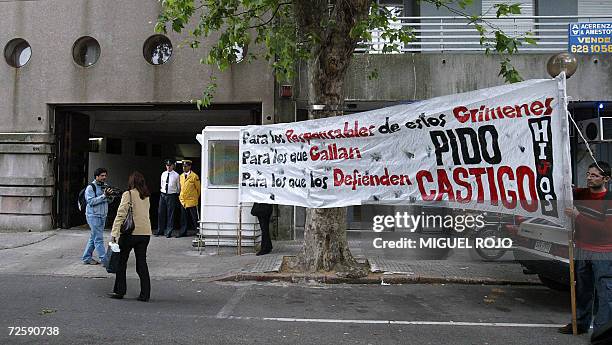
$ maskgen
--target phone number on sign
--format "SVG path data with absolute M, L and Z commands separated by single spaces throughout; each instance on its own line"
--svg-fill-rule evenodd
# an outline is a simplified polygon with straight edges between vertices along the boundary
M 574 53 L 612 53 L 612 45 L 571 45 L 571 52 Z
M 9 326 L 9 335 L 20 336 L 48 336 L 59 335 L 59 327 L 45 327 L 47 326 L 39 327 L 38 326 L 32 327 L 15 327 Z

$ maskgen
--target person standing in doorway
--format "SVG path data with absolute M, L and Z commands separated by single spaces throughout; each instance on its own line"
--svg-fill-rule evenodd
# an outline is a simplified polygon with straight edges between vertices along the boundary
M 269 229 L 270 220 L 273 212 L 273 206 L 269 204 L 263 203 L 254 203 L 254 204 L 251 210 L 251 214 L 257 217 L 260 225 L 261 233 L 261 245 L 260 249 L 256 254 L 257 256 L 269 254 L 273 248 L 270 236 Z
M 94 179 L 91 184 L 87 186 L 85 190 L 86 210 L 86 220 L 91 230 L 89 239 L 82 257 L 83 264 L 96 265 L 101 263 L 93 258 L 93 251 L 96 250 L 100 261 L 104 261 L 106 255 L 104 246 L 103 233 L 108 212 L 108 206 L 113 200 L 111 188 L 104 188 L 108 173 L 106 169 L 102 168 L 97 168 L 94 172 Z
M 122 299 L 127 291 L 126 273 L 127 263 L 131 250 L 134 250 L 136 261 L 136 271 L 140 280 L 140 293 L 137 300 L 145 302 L 149 301 L 151 288 L 150 279 L 146 258 L 147 256 L 147 249 L 152 233 L 149 215 L 150 202 L 149 201 L 150 193 L 146 185 L 145 179 L 141 173 L 135 171 L 130 176 L 128 180 L 128 191 L 124 192 L 112 228 L 112 241 L 118 243 L 120 248 L 120 255 L 119 266 L 117 272 L 113 292 L 108 294 L 108 297 L 116 299 Z M 134 223 L 134 229 L 131 234 L 121 234 L 121 227 L 128 214 L 131 205 L 132 211 L 132 215 Z
M 161 193 L 158 208 L 158 224 L 157 231 L 154 235 L 159 236 L 164 235 L 168 238 L 171 237 L 174 229 L 174 216 L 175 210 L 178 204 L 178 198 L 180 189 L 179 174 L 174 169 L 174 162 L 168 159 L 165 162 L 166 171 L 161 174 L 160 189 Z
M 611 178 L 611 168 L 608 163 L 600 161 L 590 165 L 586 175 L 587 188 L 579 188 L 574 190 L 575 208 L 568 208 L 564 212 L 575 220 L 575 240 L 576 250 L 575 261 L 577 324 L 578 334 L 587 333 L 593 320 L 593 332 L 595 333 L 605 325 L 612 322 L 612 192 L 608 191 L 606 187 Z M 565 334 L 572 334 L 572 323 L 560 328 L 559 332 Z
M 176 237 L 182 237 L 187 236 L 189 230 L 196 230 L 198 225 L 198 206 L 201 190 L 200 180 L 197 174 L 191 170 L 192 160 L 183 160 L 183 172 L 180 176 L 180 191 L 179 198 L 181 205 L 181 226 L 180 233 Z

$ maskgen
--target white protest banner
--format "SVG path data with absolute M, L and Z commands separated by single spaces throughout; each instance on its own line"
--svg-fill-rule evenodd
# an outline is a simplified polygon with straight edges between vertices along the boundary
M 339 207 L 372 203 L 409 203 L 425 201 L 447 201 L 450 206 L 509 213 L 564 221 L 563 206 L 569 190 L 567 121 L 564 97 L 565 80 L 546 79 L 527 81 L 344 116 L 291 123 L 243 127 L 240 136 L 240 201 L 245 202 L 260 202 L 318 208 Z

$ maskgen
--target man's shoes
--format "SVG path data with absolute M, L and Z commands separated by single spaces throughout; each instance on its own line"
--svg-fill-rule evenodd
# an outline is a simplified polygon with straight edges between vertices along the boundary
M 124 296 L 113 292 L 114 293 L 107 293 L 107 297 L 115 299 L 123 299 Z
M 171 233 L 170 235 L 167 235 L 164 237 L 168 238 L 172 238 L 172 237 Z
M 256 256 L 259 256 L 269 254 L 271 251 L 271 249 L 261 249 L 260 251 L 256 253 Z
M 91 260 L 85 261 L 82 263 L 85 265 L 100 265 L 100 261 L 99 263 L 98 261 L 94 259 L 89 259 Z
M 137 298 L 138 301 L 147 302 L 149 301 L 149 298 L 145 298 L 140 296 Z
M 572 325 L 571 323 L 557 329 L 559 333 L 564 334 L 573 334 Z M 583 329 L 585 328 L 578 327 L 577 330 L 577 334 L 584 334 L 588 332 L 588 329 Z

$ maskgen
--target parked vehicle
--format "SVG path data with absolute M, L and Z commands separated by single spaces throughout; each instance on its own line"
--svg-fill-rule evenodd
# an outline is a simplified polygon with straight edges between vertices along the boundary
M 501 213 L 483 212 L 485 224 L 482 228 L 474 229 L 471 234 L 472 238 L 490 238 L 496 241 L 499 238 L 505 238 L 509 237 L 506 226 L 514 223 L 514 217 L 511 215 Z M 484 261 L 494 261 L 503 257 L 509 249 L 501 248 L 488 249 L 478 247 L 474 250 Z
M 524 274 L 537 274 L 541 282 L 546 286 L 552 289 L 559 290 L 568 290 L 570 285 L 569 272 L 569 233 L 565 228 L 543 219 L 537 218 L 525 219 L 521 217 L 517 217 L 515 224 L 506 226 L 508 233 L 511 234 L 514 244 L 514 257 L 524 268 Z
M 463 216 L 470 215 L 477 217 L 484 217 L 484 226 L 480 227 L 475 227 L 467 229 L 466 232 L 461 234 L 462 237 L 467 237 L 470 239 L 470 243 L 473 243 L 476 238 L 491 238 L 495 243 L 499 239 L 512 237 L 507 232 L 507 225 L 511 225 L 514 224 L 514 216 L 508 214 L 492 212 L 484 212 L 462 209 L 456 209 L 454 214 Z M 485 261 L 494 261 L 500 259 L 511 249 L 501 248 L 496 248 L 486 249 L 488 248 L 475 247 L 472 252 L 476 254 L 471 256 L 475 259 L 479 258 Z

